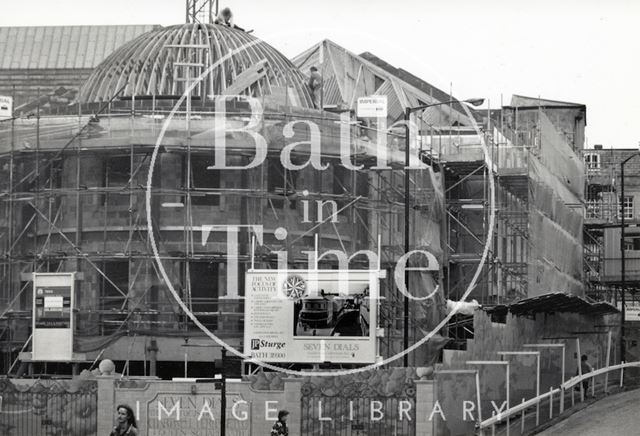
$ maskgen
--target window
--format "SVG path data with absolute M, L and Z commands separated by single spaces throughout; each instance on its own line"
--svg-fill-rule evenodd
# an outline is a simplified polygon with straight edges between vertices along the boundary
M 597 219 L 602 217 L 601 209 L 601 201 L 596 199 L 591 199 L 586 202 L 587 207 L 586 210 L 586 219 Z
M 100 309 L 105 310 L 115 310 L 119 311 L 124 309 L 125 297 L 120 291 L 126 294 L 128 290 L 129 274 L 129 261 L 110 261 L 103 263 L 102 269 L 104 276 L 100 275 L 100 297 L 99 301 Z M 104 277 L 108 277 L 108 280 Z
M 600 156 L 598 153 L 585 153 L 584 156 L 584 160 L 585 168 L 589 171 L 596 171 L 600 170 L 601 167 Z
M 292 196 L 296 191 L 296 182 L 298 173 L 295 171 L 291 171 L 284 168 L 278 156 L 268 158 L 268 192 L 284 197 Z M 284 200 L 274 199 L 272 201 L 274 208 L 284 208 Z M 296 201 L 290 201 L 290 209 L 296 209 Z
M 377 92 L 382 86 L 385 82 L 385 79 L 380 77 L 376 75 L 374 75 L 374 87 Z
M 123 322 L 127 319 L 127 308 L 126 304 L 127 297 L 122 293 L 127 294 L 129 287 L 129 261 L 107 261 L 102 263 L 102 271 L 104 275 L 99 275 L 99 296 L 98 307 L 100 310 L 100 329 L 102 334 L 111 334 L 120 330 Z
M 219 270 L 220 264 L 207 262 L 190 262 L 188 266 L 190 283 L 190 301 L 192 309 L 199 321 L 203 323 L 209 329 L 214 330 L 218 328 L 218 296 Z
M 622 203 L 624 210 L 624 218 L 627 219 L 633 219 L 633 196 L 626 196 L 626 194 L 622 202 Z M 618 214 L 619 220 L 621 217 L 620 202 L 619 205 L 618 209 Z
M 102 186 L 105 188 L 112 188 L 103 197 L 103 204 L 119 206 L 129 205 L 129 196 L 128 192 L 125 188 L 128 186 L 131 175 L 131 160 L 130 156 L 115 156 L 107 157 L 103 162 L 103 175 Z
M 337 200 L 337 209 L 341 210 L 349 203 L 351 195 L 352 178 L 353 170 L 347 169 L 341 163 L 333 161 L 331 166 L 333 170 L 333 187 L 332 194 L 339 196 L 344 196 L 348 198 L 348 200 Z M 340 213 L 345 214 L 347 213 L 347 208 Z
M 191 185 L 193 189 L 191 196 L 191 204 L 195 206 L 218 206 L 220 203 L 220 193 L 213 193 L 212 190 L 220 189 L 221 183 L 220 170 L 207 169 L 214 164 L 213 158 L 208 160 L 199 156 L 192 156 L 191 165 Z

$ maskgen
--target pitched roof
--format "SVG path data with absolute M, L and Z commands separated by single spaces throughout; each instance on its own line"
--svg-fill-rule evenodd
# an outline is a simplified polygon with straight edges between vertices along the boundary
M 518 95 L 513 94 L 510 105 L 514 107 L 523 107 L 546 106 L 557 106 L 562 107 L 573 106 L 577 108 L 586 106 L 583 104 L 568 102 L 547 99 L 543 99 L 538 97 L 530 97 Z
M 355 54 L 329 40 L 323 40 L 292 59 L 293 63 L 305 73 L 312 66 L 317 66 L 324 79 L 323 100 L 324 104 L 344 104 L 350 109 L 355 109 L 358 97 L 374 95 L 386 95 L 388 99 L 388 117 L 395 120 L 403 116 L 404 108 L 446 101 L 450 100 L 449 95 L 428 84 L 403 70 L 399 70 L 370 54 L 366 54 L 367 58 Z M 470 125 L 465 110 L 454 105 L 450 111 L 448 104 L 425 109 L 421 114 L 423 120 L 429 124 L 439 126 L 454 124 Z
M 113 26 L 49 26 L 27 27 L 0 27 L 0 69 L 91 69 L 95 67 L 117 48 L 129 40 L 160 26 L 152 25 L 115 25 Z
M 388 63 L 380 58 L 369 52 L 365 52 L 360 54 L 361 57 L 369 61 L 382 68 L 390 73 L 424 92 L 439 101 L 445 101 L 456 100 L 450 94 L 436 87 L 407 71 L 401 68 L 397 68 Z M 461 103 L 455 102 L 452 106 L 454 109 L 462 113 L 466 112 L 461 108 Z

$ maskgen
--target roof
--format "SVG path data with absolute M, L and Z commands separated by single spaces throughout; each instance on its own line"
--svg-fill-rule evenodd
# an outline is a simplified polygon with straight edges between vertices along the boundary
M 107 101 L 117 95 L 121 97 L 168 96 L 182 95 L 188 87 L 187 82 L 193 80 L 191 95 L 204 101 L 210 95 L 246 95 L 254 97 L 269 96 L 291 106 L 309 108 L 313 106 L 305 78 L 295 65 L 269 44 L 248 33 L 227 26 L 191 23 L 159 28 L 145 33 L 126 43 L 112 53 L 96 68 L 82 86 L 79 101 L 84 102 Z
M 510 105 L 514 107 L 536 107 L 538 106 L 551 107 L 555 106 L 560 107 L 569 107 L 582 108 L 586 107 L 584 104 L 560 101 L 547 99 L 543 99 L 538 97 L 530 97 L 518 95 L 513 94 Z
M 448 93 L 436 87 L 407 71 L 401 68 L 397 68 L 388 63 L 380 58 L 369 52 L 363 52 L 360 56 L 415 87 L 439 101 L 444 101 L 457 100 Z M 451 105 L 456 110 L 462 113 L 465 113 L 461 103 L 457 101 Z M 469 108 L 470 112 L 474 112 L 473 108 Z
M 449 101 L 449 95 L 431 86 L 403 70 L 399 70 L 371 54 L 365 54 L 368 58 L 353 53 L 329 40 L 324 40 L 292 58 L 293 63 L 302 71 L 307 72 L 311 66 L 317 66 L 324 79 L 323 94 L 323 104 L 345 106 L 352 110 L 356 108 L 357 98 L 372 95 L 385 95 L 388 99 L 388 118 L 394 121 L 404 116 L 404 108 Z M 421 117 L 426 123 L 436 126 L 447 126 L 455 123 L 465 125 L 471 124 L 464 109 L 454 106 L 452 111 L 448 105 L 427 108 L 421 112 Z
M 95 67 L 116 49 L 125 43 L 159 26 L 153 25 L 115 25 L 113 26 L 49 26 L 27 27 L 0 27 L 0 69 L 91 69 Z
M 581 297 L 563 293 L 557 292 L 542 295 L 517 301 L 508 305 L 500 305 L 486 308 L 485 311 L 496 314 L 503 315 L 509 312 L 516 316 L 521 316 L 534 315 L 537 313 L 545 313 L 566 312 L 593 315 L 601 315 L 617 313 L 620 311 L 614 306 L 605 302 L 590 302 Z

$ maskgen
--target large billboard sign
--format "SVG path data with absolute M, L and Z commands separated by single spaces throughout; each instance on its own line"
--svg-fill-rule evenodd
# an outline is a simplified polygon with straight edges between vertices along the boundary
M 244 352 L 251 360 L 266 362 L 309 363 L 374 363 L 377 358 L 377 325 L 380 271 L 350 270 L 273 270 L 252 270 L 247 273 L 245 291 L 245 313 Z
M 71 361 L 73 352 L 73 316 L 74 294 L 74 273 L 33 273 L 33 342 L 32 359 L 40 361 Z

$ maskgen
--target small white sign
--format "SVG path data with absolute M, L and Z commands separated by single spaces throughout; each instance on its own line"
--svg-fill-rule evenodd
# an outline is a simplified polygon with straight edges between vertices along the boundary
M 625 321 L 630 322 L 628 321 L 640 322 L 640 303 L 633 301 L 627 301 L 625 305 Z M 621 305 L 618 303 L 618 309 L 621 309 Z
M 63 297 L 61 296 L 52 296 L 50 297 L 45 297 L 44 300 L 44 305 L 45 309 L 50 308 L 54 308 L 58 309 L 63 307 Z
M 73 313 L 74 301 L 74 291 L 75 277 L 74 273 L 33 273 L 33 306 L 32 329 L 33 334 L 32 343 L 32 360 L 37 361 L 70 361 L 73 357 L 73 343 L 74 321 Z
M 0 96 L 0 120 L 7 119 L 12 117 L 12 111 L 13 101 L 12 97 L 6 96 Z
M 357 103 L 357 117 L 366 118 L 372 117 L 375 118 L 383 117 L 387 118 L 387 96 L 370 96 L 368 97 L 362 97 L 358 98 Z

